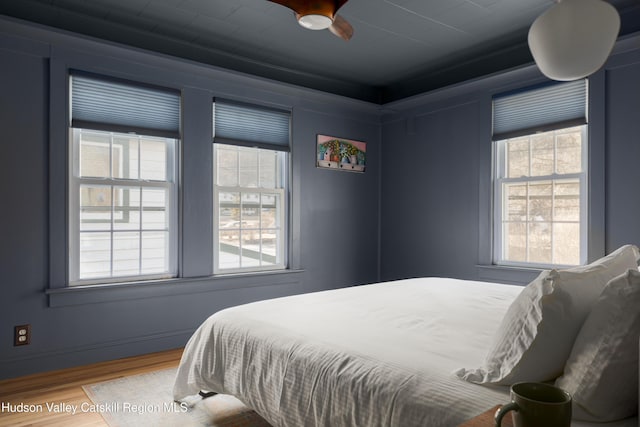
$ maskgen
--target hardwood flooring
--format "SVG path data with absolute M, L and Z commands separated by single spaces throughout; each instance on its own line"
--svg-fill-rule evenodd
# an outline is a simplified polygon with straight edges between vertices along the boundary
M 82 389 L 83 385 L 164 369 L 177 366 L 182 353 L 182 348 L 162 352 L 105 362 L 0 381 L 0 414 L 0 427 L 16 427 L 31 426 L 54 427 L 107 426 L 100 414 L 94 413 L 72 413 L 61 408 L 60 412 L 50 412 L 46 405 L 60 403 L 80 406 L 84 402 L 91 402 Z M 7 405 L 20 405 L 33 405 L 34 411 L 18 411 L 7 409 Z M 42 411 L 37 409 L 43 407 Z

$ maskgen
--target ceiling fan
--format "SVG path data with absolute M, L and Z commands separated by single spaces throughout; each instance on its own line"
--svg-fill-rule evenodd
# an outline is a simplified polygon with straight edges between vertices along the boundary
M 328 29 L 335 35 L 347 41 L 353 36 L 353 28 L 350 23 L 336 13 L 348 0 L 317 0 L 313 1 L 297 0 L 267 0 L 286 7 L 290 9 L 294 12 L 299 24 L 305 28 L 313 30 L 319 30 Z

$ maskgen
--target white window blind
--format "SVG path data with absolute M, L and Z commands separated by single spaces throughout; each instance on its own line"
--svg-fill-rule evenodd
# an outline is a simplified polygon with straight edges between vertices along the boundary
M 291 113 L 287 111 L 233 102 L 225 100 L 216 99 L 214 103 L 214 143 L 245 146 L 282 151 L 289 151 L 290 143 L 290 121 Z
M 133 132 L 141 134 L 174 138 L 179 138 L 180 118 L 180 93 L 174 90 L 125 82 L 124 81 L 98 77 L 82 73 L 71 73 L 71 96 L 72 102 L 71 109 L 72 127 L 98 130 L 126 132 Z
M 539 132 L 587 124 L 586 104 L 587 90 L 587 80 L 579 80 L 571 82 L 554 84 L 534 89 L 495 96 L 493 102 L 493 140 L 496 141 Z

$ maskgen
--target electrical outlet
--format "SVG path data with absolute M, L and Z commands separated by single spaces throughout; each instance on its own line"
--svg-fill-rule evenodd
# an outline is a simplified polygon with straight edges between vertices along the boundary
M 30 344 L 31 334 L 31 327 L 28 323 L 27 325 L 19 325 L 14 327 L 14 346 L 19 346 L 26 345 Z

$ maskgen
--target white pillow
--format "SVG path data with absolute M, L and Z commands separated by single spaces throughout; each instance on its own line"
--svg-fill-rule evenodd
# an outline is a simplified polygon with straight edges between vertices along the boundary
M 608 281 L 632 268 L 637 268 L 638 249 L 632 245 L 627 245 L 606 256 L 588 265 L 560 271 L 556 270 L 544 271 L 522 291 L 509 308 L 499 327 L 482 368 L 474 369 L 461 369 L 455 372 L 457 376 L 469 382 L 508 385 L 522 381 L 550 381 L 561 375 L 572 348 L 575 339 L 584 321 Z
M 568 391 L 573 396 L 573 417 L 580 420 L 600 422 L 608 422 L 636 415 L 638 408 L 638 339 L 640 335 L 640 272 L 636 269 L 631 269 L 626 273 L 611 280 L 602 293 L 598 301 L 582 326 L 565 367 L 564 374 L 556 380 L 556 385 Z

